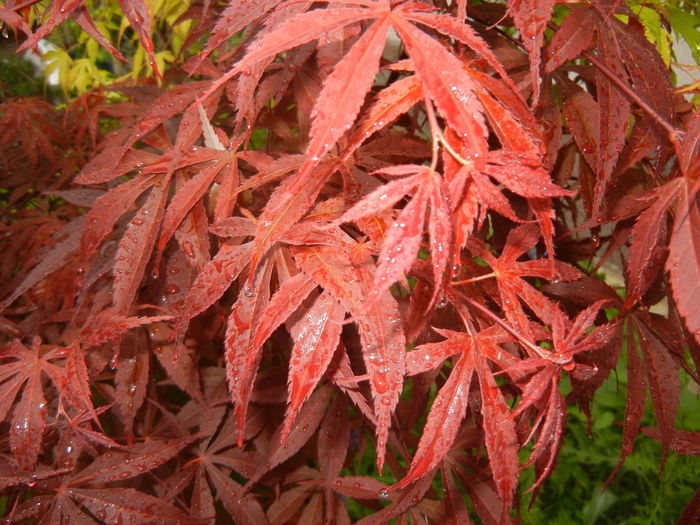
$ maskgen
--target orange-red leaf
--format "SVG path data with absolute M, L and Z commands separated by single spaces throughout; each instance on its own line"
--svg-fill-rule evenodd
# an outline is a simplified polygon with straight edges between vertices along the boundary
M 470 383 L 474 370 L 474 365 L 471 350 L 465 350 L 453 368 L 448 379 L 440 390 L 433 403 L 417 449 L 408 472 L 402 480 L 391 488 L 403 488 L 413 481 L 429 473 L 445 456 L 451 447 L 467 409 Z
M 519 446 L 514 421 L 509 417 L 510 413 L 502 393 L 493 376 L 485 358 L 481 355 L 477 346 L 475 353 L 475 366 L 478 373 L 482 402 L 481 408 L 486 447 L 490 461 L 490 465 L 494 481 L 499 495 L 504 505 L 504 513 L 511 506 L 518 479 L 519 465 L 518 452 Z
M 293 333 L 295 342 L 292 350 L 288 381 L 289 387 L 288 399 L 289 403 L 282 432 L 282 441 L 286 438 L 301 406 L 313 391 L 324 373 L 337 347 L 342 329 L 342 322 L 345 310 L 333 296 L 326 292 L 317 298 L 306 314 L 293 328 Z
M 241 291 L 228 319 L 225 340 L 226 375 L 238 425 L 238 441 L 239 447 L 243 445 L 247 407 L 251 395 L 256 374 L 261 355 L 261 347 L 252 345 L 255 334 L 255 327 L 269 301 L 270 295 L 270 279 L 272 266 L 267 259 L 258 273 L 252 286 L 247 284 Z
M 416 73 L 420 79 L 425 91 L 438 107 L 439 111 L 466 146 L 477 167 L 483 166 L 488 149 L 486 141 L 487 133 L 483 118 L 481 105 L 474 93 L 472 79 L 463 69 L 462 62 L 446 50 L 442 44 L 410 24 L 402 20 L 397 20 L 395 27 L 415 65 Z

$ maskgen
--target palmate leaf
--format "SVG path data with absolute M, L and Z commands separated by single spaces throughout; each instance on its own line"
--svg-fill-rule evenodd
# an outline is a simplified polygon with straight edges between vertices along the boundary
M 127 435 L 131 436 L 136 415 L 144 400 L 149 379 L 150 355 L 143 349 L 137 347 L 133 349 L 133 354 L 119 360 L 115 374 L 116 394 L 116 403 L 122 416 Z
M 340 224 L 376 214 L 381 211 L 390 208 L 415 186 L 417 189 L 411 201 L 406 205 L 386 231 L 383 241 L 370 299 L 385 291 L 411 267 L 418 253 L 422 241 L 425 209 L 430 202 L 430 217 L 429 228 L 434 280 L 433 304 L 442 289 L 443 275 L 451 252 L 452 238 L 452 229 L 447 200 L 442 185 L 442 178 L 429 168 L 415 165 L 405 165 L 379 170 L 379 173 L 394 175 L 416 173 L 397 181 L 390 182 L 378 188 L 361 201 L 357 203 L 334 223 Z
M 254 1 L 244 0 L 232 0 L 218 19 L 216 26 L 212 29 L 210 37 L 205 47 L 199 57 L 200 61 L 204 60 L 212 51 L 222 45 L 226 40 L 263 16 L 270 10 L 280 3 L 280 0 L 258 0 Z
M 138 196 L 154 183 L 154 175 L 144 177 L 136 177 L 120 185 L 97 198 L 86 217 L 86 223 L 80 239 L 80 249 L 81 263 L 84 264 L 92 258 L 95 251 L 102 242 L 111 232 L 120 216 L 129 209 Z
M 536 243 L 539 237 L 537 225 L 529 224 L 514 228 L 509 232 L 504 249 L 499 257 L 495 258 L 482 243 L 473 238 L 467 245 L 474 254 L 484 259 L 492 268 L 499 287 L 502 308 L 507 318 L 521 334 L 531 337 L 532 332 L 526 315 L 518 298 L 522 299 L 544 323 L 551 323 L 559 308 L 522 278 L 528 276 L 553 279 L 558 271 L 560 280 L 570 280 L 578 278 L 578 272 L 567 265 L 555 262 L 554 266 L 547 260 L 518 261 L 521 255 Z
M 49 361 L 61 356 L 61 350 L 56 347 L 50 350 L 41 352 L 41 339 L 37 336 L 33 341 L 31 348 L 25 347 L 19 340 L 15 340 L 1 350 L 0 356 L 4 362 L 0 366 L 0 421 L 4 421 L 17 396 L 21 391 L 21 396 L 15 405 L 12 415 L 9 435 L 11 448 L 15 459 L 22 468 L 31 471 L 37 462 L 48 415 L 48 409 L 42 381 L 42 374 L 46 374 L 57 387 L 63 386 L 63 370 Z
M 560 84 L 565 95 L 563 102 L 563 114 L 570 132 L 574 139 L 582 156 L 593 171 L 597 171 L 598 159 L 598 152 L 600 133 L 600 109 L 598 104 L 589 93 L 567 80 L 563 80 Z
M 85 485 L 106 483 L 120 481 L 142 475 L 157 468 L 177 455 L 182 449 L 190 444 L 195 440 L 196 436 L 191 437 L 170 441 L 172 442 L 150 441 L 129 447 L 127 451 L 108 451 L 99 456 L 87 467 L 71 477 L 68 482 L 69 486 L 78 487 Z
M 4 23 L 13 28 L 18 29 L 25 33 L 30 38 L 32 34 L 31 29 L 20 15 L 13 11 L 4 7 L 0 7 L 0 18 Z
M 181 317 L 178 323 L 180 333 L 184 328 L 188 321 L 204 311 L 217 301 L 230 286 L 250 260 L 251 248 L 250 243 L 239 245 L 241 244 L 224 244 L 216 255 L 203 269 L 196 278 L 192 286 L 186 295 Z
M 403 384 L 405 348 L 405 339 L 401 325 L 401 319 L 396 300 L 386 291 L 366 304 L 374 279 L 366 265 L 354 268 L 348 255 L 356 246 L 346 240 L 343 248 L 327 246 L 296 248 L 292 250 L 296 263 L 304 273 L 339 301 L 354 316 L 359 328 L 364 362 L 369 375 L 375 414 L 377 418 L 377 465 L 382 469 L 391 415 L 398 401 L 398 397 Z
M 671 354 L 670 350 L 646 324 L 643 319 L 635 317 L 634 322 L 639 339 L 639 346 L 644 357 L 644 362 L 651 400 L 659 427 L 663 429 L 662 438 L 662 469 L 665 462 L 667 452 L 670 447 L 672 433 L 679 404 L 680 386 L 678 365 Z
M 347 159 L 373 134 L 388 126 L 401 115 L 405 113 L 422 99 L 423 92 L 418 78 L 414 74 L 392 83 L 386 88 L 377 93 L 375 100 L 353 132 L 342 154 L 342 159 Z
M 628 264 L 629 293 L 627 299 L 627 304 L 632 305 L 641 298 L 652 284 L 657 274 L 662 268 L 661 263 L 665 255 L 666 247 L 667 217 L 669 209 L 677 198 L 680 178 L 658 189 L 653 192 L 653 199 L 650 206 L 638 216 L 632 231 L 632 240 L 630 244 L 630 256 Z
M 510 508 L 517 485 L 519 466 L 518 453 L 519 445 L 517 437 L 515 424 L 509 416 L 510 412 L 502 393 L 494 378 L 486 360 L 477 346 L 474 353 L 475 367 L 479 380 L 481 396 L 481 408 L 486 447 L 490 461 L 490 467 L 498 493 L 503 503 L 504 513 Z
M 20 273 L 17 277 L 17 284 L 13 288 L 12 293 L 0 302 L 0 312 L 4 311 L 17 299 L 34 286 L 51 274 L 63 267 L 78 247 L 80 230 L 84 224 L 84 217 L 76 217 L 60 231 L 53 236 L 57 238 L 65 237 L 51 246 L 47 245 L 44 251 L 43 256 L 33 268 L 25 274 Z
M 285 426 L 280 426 L 272 437 L 266 463 L 259 465 L 257 470 L 248 481 L 248 486 L 256 482 L 262 476 L 294 455 L 310 438 L 316 431 L 322 420 L 327 408 L 330 403 L 331 389 L 330 385 L 325 385 L 314 392 L 302 408 L 297 419 L 297 424 L 293 427 L 284 442 L 281 438 Z
M 491 77 L 477 70 L 469 69 L 468 73 L 477 81 L 474 88 L 488 121 L 504 148 L 528 158 L 537 158 L 540 154 L 540 148 L 529 129 L 522 125 L 516 115 L 511 112 L 503 102 L 511 98 L 510 103 L 517 104 L 515 97 L 507 92 L 504 87 Z M 490 95 L 487 89 L 495 94 L 501 101 Z M 480 83 L 489 86 L 486 90 Z
M 670 445 L 670 449 L 680 454 L 698 456 L 700 455 L 700 434 L 696 432 L 674 429 L 671 435 Z M 644 434 L 660 442 L 663 441 L 661 428 L 653 427 L 642 427 L 641 430 Z
M 337 395 L 329 407 L 319 428 L 318 441 L 318 458 L 322 477 L 329 488 L 335 490 L 334 480 L 340 473 L 345 462 L 351 430 L 347 399 L 344 395 Z
M 336 9 L 319 9 L 309 12 L 299 14 L 285 21 L 273 30 L 265 33 L 251 43 L 244 58 L 240 61 L 228 72 L 216 81 L 212 85 L 202 98 L 206 97 L 236 75 L 243 72 L 259 63 L 272 58 L 278 54 L 319 38 L 324 34 L 364 20 L 373 18 L 376 14 L 375 10 L 356 8 L 338 8 Z
M 376 22 L 368 28 L 336 66 L 325 82 L 313 111 L 314 118 L 307 150 L 307 159 L 291 183 L 283 191 L 279 188 L 274 197 L 265 209 L 256 233 L 255 248 L 252 256 L 249 280 L 263 254 L 310 206 L 332 171 L 319 170 L 317 166 L 322 157 L 352 125 L 376 74 L 389 23 L 396 28 L 408 49 L 424 88 L 435 102 L 451 126 L 469 146 L 469 153 L 479 167 L 486 161 L 486 133 L 479 103 L 471 89 L 472 81 L 463 69 L 462 63 L 446 51 L 444 47 L 408 22 L 411 15 L 420 23 L 432 26 L 467 43 L 486 56 L 487 60 L 510 82 L 505 72 L 483 41 L 471 31 L 462 27 L 451 18 L 428 15 L 418 8 L 414 12 L 397 10 L 389 19 L 382 3 L 367 3 L 368 9 L 326 9 L 321 19 L 317 10 L 295 16 L 253 42 L 244 58 L 228 73 L 214 83 L 207 94 L 211 93 L 231 77 L 287 49 L 318 38 L 321 33 L 344 27 L 363 19 L 376 18 Z M 449 67 L 434 67 L 438 63 Z
M 597 166 L 596 183 L 594 190 L 593 213 L 594 217 L 600 215 L 607 189 L 609 184 L 616 164 L 625 142 L 628 120 L 631 114 L 631 105 L 626 95 L 621 92 L 603 72 L 597 69 L 596 74 L 597 98 L 600 110 L 599 115 L 600 121 L 598 147 L 600 148 Z M 599 24 L 597 35 L 598 40 L 597 53 L 603 63 L 615 74 L 618 79 L 626 85 L 626 72 L 618 52 L 619 46 L 612 33 L 604 29 L 603 24 Z
M 320 160 L 350 128 L 355 120 L 367 92 L 371 87 L 378 68 L 380 59 L 389 26 L 385 18 L 376 22 L 368 29 L 336 66 L 325 82 L 312 111 L 313 120 L 310 132 L 310 140 L 306 152 L 308 156 L 282 198 L 286 205 L 290 199 L 284 196 L 299 194 L 309 187 L 319 187 L 325 181 L 322 177 L 327 177 L 331 174 L 330 170 L 319 170 L 317 167 Z M 270 236 L 275 234 L 268 228 L 263 231 L 259 228 L 256 239 L 264 238 L 264 244 L 259 243 L 252 259 L 251 270 L 255 269 L 256 264 L 263 252 L 275 238 Z M 299 207 L 297 202 L 296 213 L 303 213 L 309 208 Z M 310 194 L 314 200 L 318 190 Z M 312 176 L 316 181 L 310 185 Z M 281 224 L 277 218 L 274 224 Z
M 595 33 L 590 27 L 597 21 L 594 10 L 586 6 L 575 5 L 571 9 L 571 13 L 564 20 L 549 42 L 544 53 L 545 57 L 544 72 L 550 73 L 558 68 L 567 61 L 577 58 L 590 44 Z
M 1 104 L 0 164 L 9 175 L 8 220 L 0 225 L 0 280 L 4 299 L 0 330 L 35 346 L 12 343 L 0 353 L 0 415 L 8 431 L 0 455 L 0 475 L 8 523 L 298 523 L 349 523 L 347 497 L 366 523 L 470 523 L 468 504 L 485 524 L 517 522 L 514 490 L 519 469 L 533 466 L 535 494 L 554 468 L 565 432 L 567 404 L 578 403 L 591 421 L 590 400 L 614 367 L 627 334 L 629 375 L 621 457 L 628 455 L 640 430 L 661 442 L 663 449 L 695 451 L 696 437 L 674 427 L 679 401 L 681 365 L 697 380 L 683 353 L 700 363 L 697 307 L 698 152 L 700 120 L 671 88 L 666 70 L 625 2 L 602 0 L 556 8 L 556 29 L 549 21 L 554 0 L 425 2 L 380 0 L 192 2 L 177 21 L 170 1 L 160 12 L 168 22 L 156 28 L 144 0 L 120 1 L 151 58 L 160 57 L 148 42 L 173 44 L 178 51 L 162 89 L 152 82 L 115 86 L 86 95 L 64 112 L 32 99 Z M 36 34 L 45 34 L 70 17 L 113 53 L 91 8 L 82 0 L 53 0 L 44 8 L 10 3 L 0 18 L 36 41 L 27 23 L 39 17 Z M 596 277 L 596 265 L 621 252 L 627 290 L 615 290 Z M 390 469 L 394 487 L 360 474 L 368 453 Z M 641 429 L 648 385 L 658 429 Z M 649 314 L 646 306 L 671 298 L 668 315 Z M 77 183 L 101 186 L 80 193 L 65 186 L 78 171 Z M 439 468 L 445 493 L 442 499 L 430 489 Z M 694 497 L 681 519 L 689 522 L 700 497 Z M 529 443 L 531 454 L 519 464 L 518 446 Z M 551 43 L 539 58 L 547 27 L 553 28 Z M 207 32 L 212 35 L 201 53 L 195 44 Z M 568 397 L 560 394 L 562 378 L 572 385 Z M 576 265 L 592 275 L 579 282 Z M 53 251 L 41 245 L 63 238 Z M 183 83 L 185 73 L 205 80 Z
M 236 162 L 226 154 L 221 159 L 203 170 L 198 174 L 185 182 L 173 197 L 166 209 L 159 240 L 157 246 L 159 256 L 155 259 L 158 261 L 168 242 L 187 215 L 209 190 L 216 176 L 226 167 L 229 162 Z
M 159 70 L 156 62 L 154 46 L 150 36 L 151 30 L 151 16 L 149 10 L 149 4 L 142 0 L 118 0 L 119 5 L 123 13 L 133 28 L 139 36 L 141 43 L 149 58 L 149 63 L 155 74 L 162 79 L 162 75 Z

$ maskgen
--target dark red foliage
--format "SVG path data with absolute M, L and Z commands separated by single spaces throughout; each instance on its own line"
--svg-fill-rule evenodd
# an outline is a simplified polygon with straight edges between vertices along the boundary
M 89 92 L 59 111 L 38 99 L 11 99 L 0 104 L 1 188 L 8 191 L 3 219 L 0 312 L 0 486 L 7 497 L 7 523 L 350 523 L 346 497 L 374 512 L 360 523 L 402 522 L 469 523 L 467 498 L 484 523 L 511 523 L 521 468 L 535 466 L 535 494 L 555 467 L 566 428 L 567 405 L 578 403 L 588 415 L 591 399 L 626 347 L 628 376 L 620 466 L 641 432 L 661 443 L 663 451 L 699 455 L 700 436 L 675 426 L 682 367 L 696 382 L 700 356 L 700 115 L 672 91 L 668 71 L 625 3 L 600 0 L 577 4 L 558 26 L 551 21 L 553 0 L 515 0 L 502 3 L 366 0 L 323 2 L 231 0 L 197 7 L 198 31 L 214 28 L 200 54 L 162 74 L 163 82 L 112 86 L 123 102 L 107 103 L 106 91 Z M 30 47 L 70 17 L 119 59 L 121 53 L 97 30 L 84 1 L 53 1 L 37 27 L 29 27 L 31 2 L 9 2 L 0 11 L 1 22 L 26 36 L 23 47 Z M 156 68 L 148 7 L 142 0 L 118 1 Z M 596 263 L 613 255 L 623 262 L 625 283 L 620 291 L 596 278 Z M 357 470 L 358 460 L 369 449 L 391 485 Z M 640 427 L 648 391 L 658 426 Z M 103 135 L 100 124 L 106 116 L 119 122 L 118 130 Z M 694 523 L 698 495 L 683 513 L 683 522 Z M 501 23 L 518 28 L 519 40 L 496 28 Z M 530 442 L 530 457 L 521 465 L 518 451 Z M 266 136 L 263 150 L 252 148 L 262 129 Z M 564 397 L 559 385 L 566 376 L 572 391 Z M 243 40 L 232 50 L 226 44 L 235 33 Z

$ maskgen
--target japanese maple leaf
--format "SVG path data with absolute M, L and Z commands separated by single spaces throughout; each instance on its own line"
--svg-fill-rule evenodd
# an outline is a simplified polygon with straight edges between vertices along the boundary
M 368 372 L 376 419 L 377 453 L 377 464 L 380 471 L 383 465 L 391 417 L 396 405 L 403 384 L 405 349 L 406 343 L 397 302 L 387 290 L 367 303 L 374 278 L 368 258 L 362 247 L 353 241 L 338 228 L 331 230 L 341 242 L 340 246 L 301 246 L 292 248 L 292 253 L 299 268 L 311 279 L 342 304 L 345 310 L 352 314 L 360 332 L 363 359 Z
M 486 446 L 491 461 L 492 473 L 500 496 L 506 508 L 510 505 L 518 474 L 517 441 L 514 424 L 509 415 L 509 410 L 488 366 L 486 358 L 498 363 L 503 363 L 503 354 L 508 354 L 497 344 L 504 341 L 502 330 L 489 328 L 475 335 L 450 330 L 436 329 L 446 339 L 437 343 L 429 343 L 420 346 L 407 354 L 407 374 L 417 374 L 442 365 L 445 359 L 452 355 L 458 355 L 458 360 L 454 365 L 448 379 L 433 402 L 422 436 L 408 472 L 404 478 L 392 488 L 404 487 L 427 474 L 445 458 L 452 447 L 466 412 L 471 381 L 475 371 L 479 379 Z M 512 360 L 510 364 L 516 365 L 517 361 Z
M 578 279 L 578 272 L 568 265 L 555 261 L 553 266 L 551 260 L 537 259 L 522 261 L 518 260 L 525 252 L 535 245 L 539 237 L 537 224 L 526 224 L 512 229 L 509 233 L 500 257 L 495 257 L 482 242 L 472 238 L 467 245 L 473 254 L 485 260 L 491 267 L 498 284 L 501 301 L 501 306 L 506 317 L 522 335 L 532 339 L 532 330 L 520 301 L 528 305 L 538 317 L 548 324 L 554 321 L 558 307 L 526 281 L 522 277 L 536 277 L 552 279 L 556 276 L 562 280 Z
M 440 176 L 430 168 L 416 165 L 404 165 L 379 170 L 379 173 L 394 175 L 414 174 L 381 186 L 355 205 L 340 218 L 336 220 L 336 224 L 353 221 L 372 215 L 392 207 L 413 188 L 417 188 L 411 202 L 405 206 L 385 233 L 373 287 L 370 298 L 384 292 L 410 268 L 416 257 L 422 241 L 425 211 L 426 207 L 430 204 L 430 220 L 429 224 L 431 252 L 435 287 L 432 302 L 442 293 L 443 273 L 446 268 L 451 248 L 452 236 L 448 205 Z
M 450 449 L 466 412 L 471 381 L 475 367 L 473 354 L 474 350 L 472 339 L 458 333 L 456 337 L 462 350 L 460 355 L 453 367 L 449 377 L 438 393 L 434 401 L 429 414 L 417 449 L 408 472 L 404 478 L 390 489 L 404 487 L 423 476 L 436 467 Z M 454 347 L 453 336 L 446 331 L 443 335 L 447 335 L 448 339 L 439 343 L 432 344 L 435 349 L 439 347 Z
M 0 421 L 4 421 L 11 407 L 15 404 L 9 434 L 11 450 L 19 465 L 26 470 L 32 470 L 36 464 L 41 447 L 43 434 L 48 416 L 48 410 L 42 382 L 42 374 L 46 374 L 54 385 L 62 387 L 64 370 L 49 361 L 63 356 L 62 350 L 56 346 L 48 350 L 41 348 L 41 340 L 37 335 L 34 339 L 30 348 L 25 347 L 19 340 L 14 340 L 1 350 L 0 379 L 1 388 L 0 403 Z M 21 396 L 18 402 L 14 404 L 15 399 L 21 391 Z
M 485 128 L 480 105 L 472 89 L 473 81 L 463 69 L 461 61 L 448 52 L 440 42 L 418 28 L 416 24 L 426 26 L 468 45 L 484 57 L 509 85 L 517 92 L 502 66 L 482 39 L 470 28 L 451 16 L 431 13 L 429 7 L 415 3 L 403 4 L 392 10 L 388 1 L 362 1 L 359 8 L 339 7 L 319 9 L 295 15 L 251 43 L 245 56 L 226 74 L 214 82 L 205 97 L 236 75 L 291 48 L 317 39 L 323 35 L 365 20 L 374 20 L 337 64 L 325 81 L 312 113 L 314 119 L 311 128 L 306 160 L 290 184 L 282 190 L 276 191 L 265 209 L 258 224 L 249 280 L 264 252 L 309 209 L 325 181 L 333 173 L 332 169 L 317 169 L 319 162 L 352 126 L 377 73 L 388 30 L 391 26 L 397 31 L 415 65 L 416 73 L 429 97 L 433 100 L 449 125 L 474 154 L 472 158 L 478 167 L 485 162 L 487 148 Z
M 133 132 L 126 144 L 109 147 L 84 167 L 76 180 L 84 184 L 102 183 L 138 169 L 137 175 L 97 198 L 87 216 L 80 244 L 81 264 L 86 265 L 93 257 L 94 251 L 112 231 L 120 217 L 134 205 L 143 193 L 148 195 L 138 204 L 139 208 L 125 227 L 117 249 L 113 271 L 113 304 L 120 312 L 127 313 L 136 296 L 160 233 L 159 257 L 168 241 L 187 217 L 202 222 L 205 216 L 197 212 L 196 205 L 210 188 L 214 177 L 235 163 L 231 152 L 194 146 L 209 122 L 197 114 L 201 108 L 191 108 L 181 118 L 174 144 L 163 130 L 162 124 L 182 110 L 201 92 L 202 85 L 197 83 L 185 88 L 171 90 L 157 99 L 153 107 L 133 123 Z M 201 257 L 194 253 L 194 248 L 209 250 L 205 242 L 194 242 L 179 234 L 178 239 L 195 266 Z M 182 169 L 215 161 L 196 176 L 183 182 Z M 133 148 L 138 139 L 162 151 L 160 155 Z M 171 200 L 169 192 L 174 178 L 177 191 Z M 211 110 L 218 97 L 213 97 L 207 104 L 207 109 Z M 196 229 L 206 236 L 206 226 Z M 153 269 L 156 278 L 160 269 L 156 265 Z
M 538 412 L 530 432 L 530 436 L 536 435 L 533 451 L 526 465 L 534 464 L 537 477 L 530 490 L 536 492 L 551 472 L 562 444 L 566 420 L 566 402 L 558 387 L 564 370 L 573 371 L 575 367 L 590 368 L 573 362 L 574 355 L 584 352 L 592 352 L 605 345 L 615 325 L 607 324 L 599 327 L 587 334 L 601 308 L 608 301 L 600 300 L 581 312 L 572 323 L 562 311 L 557 311 L 552 326 L 552 342 L 554 349 L 551 360 L 534 358 L 527 359 L 514 366 L 511 370 L 527 371 L 538 370 L 524 383 L 521 402 L 511 416 L 514 419 L 533 406 Z
M 90 16 L 87 8 L 82 2 L 74 0 L 58 0 L 51 3 L 51 11 L 43 24 L 33 33 L 32 33 L 23 21 L 18 26 L 24 30 L 28 35 L 27 39 L 19 48 L 20 51 L 27 49 L 36 47 L 37 43 L 52 32 L 71 16 L 79 26 L 111 54 L 116 58 L 123 62 L 127 62 L 126 58 L 109 42 L 97 27 L 94 21 Z M 153 48 L 152 42 L 150 48 L 152 56 Z M 148 21 L 150 27 L 150 17 Z

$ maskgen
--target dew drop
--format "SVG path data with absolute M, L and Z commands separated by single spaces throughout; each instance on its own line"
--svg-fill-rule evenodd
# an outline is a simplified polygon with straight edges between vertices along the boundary
M 384 499 L 388 498 L 389 494 L 388 490 L 386 489 L 381 489 L 379 492 L 379 497 L 383 499 Z
M 386 392 L 388 388 L 387 381 L 386 383 L 386 379 L 383 375 L 378 375 L 373 382 L 376 390 L 379 394 L 382 394 Z

